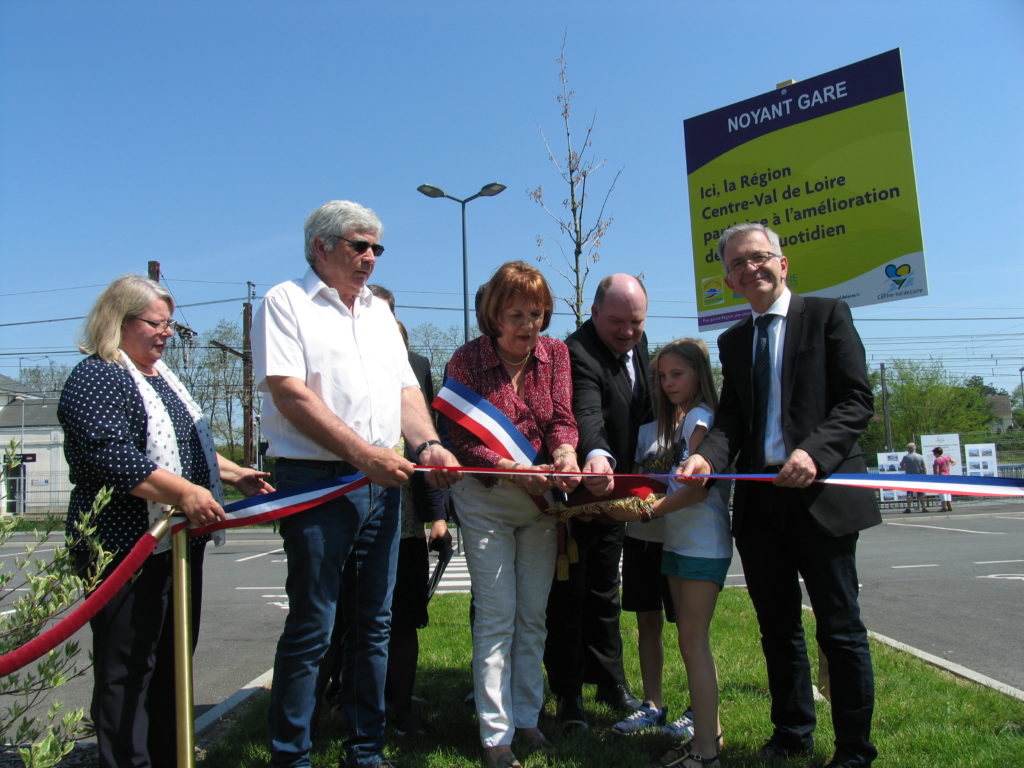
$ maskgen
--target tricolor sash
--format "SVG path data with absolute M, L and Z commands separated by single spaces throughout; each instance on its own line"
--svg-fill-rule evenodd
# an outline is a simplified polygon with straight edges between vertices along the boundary
M 476 436 L 489 448 L 502 457 L 529 466 L 535 465 L 538 453 L 507 416 L 482 396 L 452 378 L 447 378 L 432 404 L 435 409 Z

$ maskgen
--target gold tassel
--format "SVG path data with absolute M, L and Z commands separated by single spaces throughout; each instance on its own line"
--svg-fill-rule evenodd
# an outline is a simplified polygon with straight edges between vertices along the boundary
M 556 567 L 556 579 L 559 581 L 568 581 L 569 577 L 569 566 L 568 557 L 564 554 L 559 554 L 557 558 Z
M 567 543 L 567 555 L 568 563 L 575 564 L 579 562 L 579 552 L 578 545 L 574 538 L 570 536 Z
M 556 526 L 557 534 L 557 545 L 558 553 L 556 561 L 556 581 L 568 581 L 569 577 L 569 563 L 566 551 L 567 524 L 563 522 L 559 522 Z

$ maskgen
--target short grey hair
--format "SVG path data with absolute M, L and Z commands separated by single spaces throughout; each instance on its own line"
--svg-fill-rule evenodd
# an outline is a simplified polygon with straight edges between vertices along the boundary
M 916 445 L 914 442 L 910 442 L 906 445 L 906 449 L 908 453 L 912 453 L 916 452 Z
M 315 266 L 314 239 L 320 238 L 328 250 L 333 249 L 339 237 L 355 232 L 364 232 L 372 234 L 379 239 L 383 233 L 383 226 L 380 220 L 372 210 L 352 201 L 334 200 L 324 204 L 310 214 L 305 223 L 305 255 L 308 265 Z
M 724 260 L 724 253 L 730 239 L 737 235 L 755 231 L 763 233 L 767 238 L 775 253 L 782 256 L 781 242 L 778 234 L 765 225 L 758 222 L 746 222 L 733 225 L 724 230 L 718 241 L 717 248 L 717 256 L 722 265 L 724 271 L 729 272 Z

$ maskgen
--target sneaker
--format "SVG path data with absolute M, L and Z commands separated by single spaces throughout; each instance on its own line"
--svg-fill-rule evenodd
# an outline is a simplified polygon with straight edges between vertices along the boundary
M 613 725 L 612 730 L 616 733 L 622 735 L 637 733 L 650 728 L 665 726 L 667 717 L 667 707 L 658 708 L 654 706 L 652 702 L 645 702 L 625 718 Z
M 661 727 L 661 732 L 669 736 L 674 740 L 679 741 L 684 741 L 692 738 L 694 730 L 692 709 L 688 708 L 681 717 Z

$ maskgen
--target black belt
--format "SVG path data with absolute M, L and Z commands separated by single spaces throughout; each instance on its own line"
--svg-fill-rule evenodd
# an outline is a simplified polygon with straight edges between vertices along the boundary
M 353 465 L 344 461 L 326 461 L 306 459 L 298 459 L 283 457 L 277 457 L 275 461 L 277 465 L 289 465 L 327 471 L 337 475 L 348 475 L 361 471 Z

